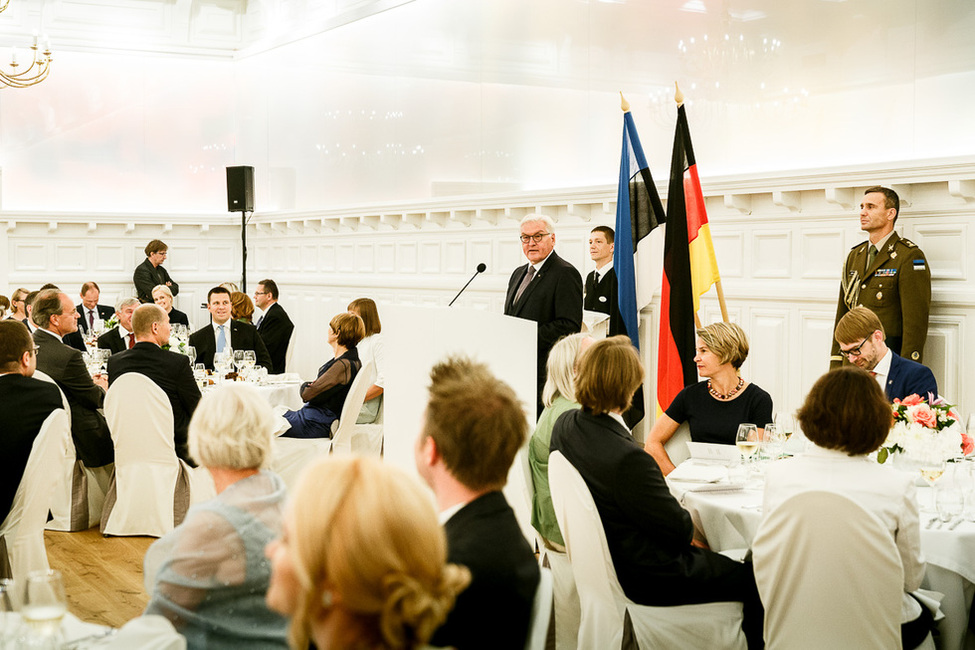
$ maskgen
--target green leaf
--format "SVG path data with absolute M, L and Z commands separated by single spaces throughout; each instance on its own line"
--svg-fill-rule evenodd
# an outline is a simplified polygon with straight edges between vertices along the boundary
M 887 459 L 889 455 L 887 448 L 882 447 L 878 452 L 877 459 L 879 464 L 884 464 Z

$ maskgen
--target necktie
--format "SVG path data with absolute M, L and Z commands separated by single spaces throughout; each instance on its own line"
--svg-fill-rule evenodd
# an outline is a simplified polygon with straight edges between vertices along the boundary
M 255 326 L 259 328 L 264 318 L 264 315 L 262 314 L 257 321 L 257 322 Z
M 128 335 L 127 333 L 128 341 L 128 348 L 131 349 L 133 348 L 135 342 L 134 337 L 134 333 L 129 333 Z
M 90 309 L 88 313 L 89 317 L 89 328 L 92 328 L 93 326 L 94 315 L 94 311 Z
M 535 269 L 533 266 L 529 266 L 527 272 L 518 288 L 514 298 L 513 305 L 518 303 L 531 281 L 535 273 Z
M 218 328 L 217 347 L 216 351 L 219 353 L 223 352 L 226 346 L 226 335 L 224 325 L 219 325 Z
M 878 253 L 878 249 L 873 245 L 871 245 L 868 251 L 867 262 L 866 266 L 868 270 L 872 265 Z

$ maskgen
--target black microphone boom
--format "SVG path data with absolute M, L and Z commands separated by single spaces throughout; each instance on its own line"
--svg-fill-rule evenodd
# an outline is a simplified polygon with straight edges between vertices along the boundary
M 466 289 L 471 283 L 477 275 L 485 271 L 487 267 L 484 263 L 479 263 L 474 274 L 450 302 L 447 307 L 451 307 L 457 299 Z

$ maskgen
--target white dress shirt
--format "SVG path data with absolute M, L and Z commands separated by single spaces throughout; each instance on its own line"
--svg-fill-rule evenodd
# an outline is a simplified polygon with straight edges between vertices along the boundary
M 377 333 L 366 337 L 357 344 L 357 351 L 363 367 L 370 361 L 374 362 L 376 374 L 374 385 L 384 388 L 385 379 L 384 378 L 385 361 L 384 352 L 384 341 L 381 333 Z
M 886 385 L 888 376 L 889 376 L 892 359 L 892 351 L 888 349 L 884 357 L 880 360 L 872 371 L 881 389 L 886 393 Z
M 233 349 L 231 338 L 231 319 L 228 319 L 223 325 L 226 341 L 226 347 Z M 219 331 L 220 325 L 214 322 L 210 322 L 214 332 L 215 347 L 213 351 L 217 351 L 216 345 L 219 340 Z

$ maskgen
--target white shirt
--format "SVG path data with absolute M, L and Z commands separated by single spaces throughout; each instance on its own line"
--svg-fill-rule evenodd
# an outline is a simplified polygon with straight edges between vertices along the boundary
M 35 328 L 34 332 L 35 331 L 41 331 L 46 333 L 56 338 L 63 343 L 63 340 L 62 336 L 55 333 L 49 330 L 40 328 Z
M 468 502 L 462 502 L 447 508 L 439 513 L 438 519 L 441 526 L 445 525 L 459 510 L 466 506 Z
M 614 268 L 612 258 L 609 262 L 600 269 L 600 268 L 595 269 L 596 277 L 596 283 L 600 282 L 605 276 L 608 272 Z
M 532 280 L 534 280 L 539 270 L 554 252 L 554 247 L 553 249 L 546 258 L 539 262 L 534 264 L 529 264 L 534 270 L 535 274 L 533 276 Z
M 117 327 L 118 333 L 124 344 L 126 348 L 130 348 L 129 341 L 129 337 L 131 337 L 134 345 L 134 333 L 129 331 L 119 324 Z
M 226 340 L 226 346 L 233 349 L 231 342 L 231 319 L 229 319 L 223 324 Z M 214 331 L 214 337 L 215 343 L 219 341 L 219 328 L 222 326 L 212 321 L 211 325 Z
M 890 368 L 892 360 L 892 352 L 889 348 L 884 357 L 880 360 L 872 371 L 875 373 L 875 378 L 883 391 L 886 391 L 886 386 L 887 378 L 890 372 Z
M 366 337 L 357 344 L 357 349 L 360 360 L 363 366 L 371 361 L 375 364 L 376 376 L 374 385 L 384 388 L 384 370 L 385 366 L 383 337 L 381 333 L 377 333 Z
M 924 576 L 925 565 L 920 548 L 920 528 L 914 476 L 880 464 L 864 456 L 850 456 L 843 452 L 810 445 L 805 454 L 773 463 L 767 468 L 762 516 L 767 517 L 772 511 L 790 497 L 803 492 L 821 490 L 843 495 L 878 517 L 894 538 L 904 569 L 904 595 L 902 601 L 902 623 L 914 620 L 920 613 L 920 604 L 907 594 L 918 589 Z

